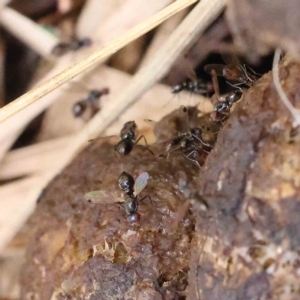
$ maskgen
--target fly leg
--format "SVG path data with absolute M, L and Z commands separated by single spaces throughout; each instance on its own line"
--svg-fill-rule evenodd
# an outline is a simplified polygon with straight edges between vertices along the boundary
M 260 77 L 264 75 L 259 73 L 258 73 L 251 68 L 251 67 L 244 65 L 245 70 L 247 70 L 247 68 L 255 75 L 260 76 Z
M 239 88 L 240 90 L 242 89 L 238 86 L 245 85 L 243 84 L 247 85 L 247 81 L 246 81 L 239 83 L 233 84 L 227 81 L 226 82 L 226 83 L 235 88 Z
M 144 196 L 141 200 L 140 198 L 139 202 L 140 203 L 146 199 L 149 198 L 150 201 L 152 206 L 153 206 L 153 202 L 150 195 L 148 195 Z
M 196 153 L 198 151 L 194 149 L 193 150 L 188 153 L 189 154 L 183 153 L 183 156 L 194 164 L 198 166 L 200 170 L 200 167 L 201 169 L 199 162 L 197 160 L 190 157 L 191 155 Z
M 135 141 L 134 145 L 135 145 L 143 138 L 146 145 L 145 149 L 146 148 L 153 156 L 155 156 L 153 152 L 149 149 L 149 147 L 147 143 L 147 141 L 144 135 L 142 135 Z
M 213 146 L 204 142 L 202 139 L 194 134 L 192 134 L 193 138 L 200 142 L 201 144 L 210 148 L 213 148 Z

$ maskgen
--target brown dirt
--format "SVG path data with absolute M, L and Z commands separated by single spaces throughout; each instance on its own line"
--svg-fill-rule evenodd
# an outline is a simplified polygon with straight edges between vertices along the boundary
M 219 135 L 217 143 L 205 163 L 199 175 L 200 193 L 208 205 L 208 209 L 203 212 L 203 205 L 195 199 L 194 213 L 198 213 L 195 237 L 193 241 L 191 267 L 189 275 L 189 299 L 229 300 L 236 299 L 299 299 L 300 289 L 299 278 L 300 254 L 300 216 L 300 161 L 299 157 L 300 143 L 290 141 L 291 116 L 279 98 L 272 81 L 272 74 L 270 73 L 256 82 L 255 86 L 247 92 Z M 288 97 L 295 106 L 300 108 L 300 65 L 286 58 L 282 64 L 280 72 L 281 83 Z
M 194 219 L 189 210 L 189 205 L 179 187 L 179 181 L 192 183 L 198 171 L 197 167 L 187 163 L 184 159 L 167 159 L 154 157 L 143 146 L 136 146 L 128 157 L 117 157 L 112 145 L 99 142 L 89 146 L 52 182 L 43 195 L 31 220 L 32 238 L 28 247 L 26 264 L 22 274 L 22 299 L 75 299 L 126 299 L 178 299 L 184 296 L 186 290 L 190 243 L 194 233 Z M 147 171 L 151 177 L 142 195 L 150 195 L 153 202 L 146 200 L 141 203 L 138 211 L 141 216 L 140 222 L 135 225 L 128 223 L 124 208 L 117 204 L 93 204 L 85 201 L 83 195 L 92 190 L 98 189 L 119 191 L 116 180 L 124 169 L 136 178 L 142 172 Z

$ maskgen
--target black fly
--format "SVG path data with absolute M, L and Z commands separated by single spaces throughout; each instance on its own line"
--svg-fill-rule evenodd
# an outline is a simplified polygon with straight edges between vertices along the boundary
M 173 86 L 171 91 L 173 94 L 177 94 L 184 90 L 196 94 L 206 94 L 210 92 L 211 88 L 210 88 L 209 84 L 205 83 L 200 79 L 196 78 L 195 80 L 187 79 L 181 83 L 174 86 Z
M 221 122 L 221 123 L 226 120 L 230 112 L 230 110 L 233 104 L 240 100 L 240 97 L 241 99 L 243 93 L 242 93 L 241 89 L 237 89 L 237 90 L 230 92 L 230 93 L 223 97 L 220 96 L 219 87 L 217 76 L 217 75 L 214 69 L 211 72 L 213 84 L 217 101 L 214 106 L 214 111 L 211 115 L 211 119 L 214 121 Z
M 212 91 L 212 87 L 210 83 L 206 83 L 202 80 L 197 77 L 196 73 L 188 60 L 184 59 L 185 72 L 187 75 L 188 79 L 174 86 L 173 86 L 171 91 L 173 94 L 177 94 L 184 90 L 195 94 L 207 94 Z
M 179 153 L 183 155 L 187 159 L 200 168 L 200 165 L 198 161 L 199 156 L 203 154 L 203 153 L 207 153 L 211 150 L 212 146 L 202 140 L 202 129 L 197 127 L 191 128 L 190 127 L 187 108 L 182 105 L 180 109 L 183 115 L 181 120 L 182 124 L 182 130 L 178 133 L 178 137 L 174 138 L 166 145 L 166 149 L 164 154 L 159 157 L 168 156 L 173 153 Z
M 91 90 L 86 98 L 75 103 L 73 106 L 72 110 L 74 117 L 81 117 L 88 108 L 92 109 L 91 110 L 91 114 L 92 116 L 99 111 L 99 100 L 103 95 L 107 95 L 109 93 L 109 89 L 108 88 L 104 88 L 100 90 L 96 89 Z
M 137 213 L 139 202 L 150 196 L 146 196 L 139 200 L 138 201 L 138 196 L 147 185 L 149 177 L 149 174 L 146 172 L 141 173 L 135 181 L 131 175 L 126 172 L 122 172 L 118 180 L 119 187 L 123 193 L 123 201 L 120 201 L 120 197 L 108 192 L 102 190 L 92 191 L 84 195 L 85 199 L 91 202 L 96 203 L 117 203 L 121 204 L 124 208 L 128 216 L 128 221 L 133 223 L 138 221 L 140 219 L 140 215 Z
M 62 42 L 56 45 L 52 50 L 52 54 L 56 56 L 60 56 L 64 54 L 69 51 L 73 51 L 73 52 L 83 48 L 91 46 L 92 42 L 93 41 L 89 38 L 78 39 L 74 38 L 71 42 Z
M 119 154 L 124 155 L 128 155 L 132 150 L 135 144 L 137 144 L 143 137 L 146 144 L 146 147 L 151 154 L 154 155 L 152 151 L 147 147 L 147 142 L 143 134 L 137 140 L 135 132 L 137 127 L 135 121 L 129 121 L 127 122 L 126 122 L 121 130 L 120 134 L 121 140 L 115 147 L 115 149 Z
M 226 80 L 238 82 L 233 86 L 244 85 L 250 87 L 253 85 L 257 78 L 253 73 L 257 74 L 248 67 L 247 69 L 246 65 L 242 65 L 238 59 L 234 54 L 226 54 L 222 53 L 223 60 L 227 65 L 219 64 L 210 64 L 205 66 L 204 69 L 209 75 L 214 70 L 217 76 L 224 77 Z M 247 71 L 248 68 L 251 72 Z

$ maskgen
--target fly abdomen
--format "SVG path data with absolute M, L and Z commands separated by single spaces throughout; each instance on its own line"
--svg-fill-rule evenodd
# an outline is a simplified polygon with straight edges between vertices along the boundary
M 138 202 L 137 198 L 132 195 L 126 195 L 125 198 L 124 207 L 127 214 L 130 215 L 136 213 L 138 208 Z
M 128 155 L 131 151 L 134 145 L 131 140 L 121 140 L 115 147 L 115 149 L 119 154 L 124 155 Z

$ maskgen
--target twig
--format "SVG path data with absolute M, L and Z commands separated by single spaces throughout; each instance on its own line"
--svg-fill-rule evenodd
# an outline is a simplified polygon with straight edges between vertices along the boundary
M 40 188 L 43 181 L 43 177 L 39 176 L 27 178 L 21 181 L 15 182 L 8 184 L 1 188 L 0 193 L 0 200 L 2 213 L 0 215 L 0 222 L 1 226 L 0 231 L 0 253 L 4 247 L 10 240 L 19 229 L 22 223 L 23 224 L 34 209 L 36 202 L 36 200 L 41 192 Z M 24 206 L 24 199 L 26 199 L 26 203 Z
M 5 103 L 5 76 L 4 64 L 5 60 L 5 45 L 4 41 L 2 37 L 0 37 L 0 107 L 3 107 Z M 1 10 L 1 5 L 0 8 Z
M 108 18 L 111 14 L 117 7 L 119 0 L 109 0 L 111 1 L 103 0 L 88 0 L 85 5 L 81 12 L 76 24 L 76 37 L 81 38 L 90 37 L 92 32 L 102 24 L 104 20 Z M 92 38 L 95 38 L 94 34 Z
M 4 140 L 1 142 L 0 149 L 0 161 L 2 160 L 6 153 L 11 147 L 15 141 L 15 138 L 17 135 L 18 137 L 21 132 L 20 130 L 16 132 L 14 132 Z
M 8 153 L 0 166 L 0 180 L 15 178 L 27 175 L 36 172 L 42 172 L 52 167 L 52 164 L 58 154 L 59 155 L 66 148 L 71 140 L 71 136 L 58 139 L 48 141 L 30 146 L 11 151 Z
M 143 67 L 152 58 L 159 49 L 164 42 L 181 22 L 187 13 L 186 9 L 175 15 L 162 24 L 158 29 L 151 43 L 148 47 L 146 52 L 141 63 L 140 64 L 139 69 Z
M 47 59 L 53 59 L 52 54 L 51 55 L 52 50 L 59 42 L 58 38 L 39 25 L 28 18 L 22 15 L 16 11 L 8 7 L 4 7 L 0 12 L 0 24 L 13 35 L 19 39 L 42 56 Z
M 273 79 L 275 87 L 280 97 L 280 98 L 292 115 L 294 119 L 293 123 L 293 127 L 296 127 L 300 125 L 300 112 L 299 110 L 294 108 L 292 104 L 290 102 L 282 88 L 279 77 L 279 63 L 280 59 L 281 51 L 278 47 L 275 51 L 273 62 Z
M 120 37 L 115 39 L 108 45 L 100 49 L 52 78 L 7 105 L 0 110 L 0 121 L 1 123 L 16 114 L 42 97 L 63 84 L 94 65 L 101 62 L 109 56 L 129 43 L 154 28 L 173 15 L 188 6 L 196 2 L 196 0 L 178 0 L 153 16 L 138 25 Z

